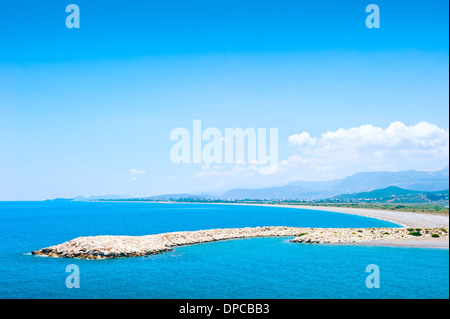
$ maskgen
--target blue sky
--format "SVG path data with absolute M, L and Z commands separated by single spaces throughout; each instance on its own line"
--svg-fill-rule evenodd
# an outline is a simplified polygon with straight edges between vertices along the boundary
M 295 179 L 323 180 L 343 177 L 358 171 L 415 169 L 420 170 L 436 170 L 448 165 L 448 40 L 448 1 L 400 1 L 313 1 L 163 1 L 74 1 L 70 2 L 54 1 L 18 1 L 1 5 L 0 18 L 0 200 L 34 200 L 81 195 L 114 194 L 148 195 L 282 184 Z M 169 140 L 170 131 L 177 127 L 191 128 L 195 119 L 201 120 L 204 127 L 229 128 L 279 128 L 279 158 L 284 167 L 278 174 L 261 176 L 244 167 L 211 167 L 198 164 L 173 164 L 168 154 L 174 143 Z M 330 140 L 321 134 L 334 131 L 333 143 L 352 154 L 360 154 L 363 150 L 376 155 L 348 160 L 347 155 L 338 156 L 340 165 L 332 160 L 339 151 L 331 154 L 324 151 Z M 367 29 L 365 6 L 374 2 L 380 7 L 381 29 Z M 65 6 L 75 2 L 80 8 L 80 29 L 67 29 Z M 316 142 L 307 144 L 299 135 L 304 131 Z M 364 137 L 365 132 L 378 137 L 375 142 Z M 399 137 L 395 150 L 387 143 Z M 400 121 L 406 128 L 390 125 Z

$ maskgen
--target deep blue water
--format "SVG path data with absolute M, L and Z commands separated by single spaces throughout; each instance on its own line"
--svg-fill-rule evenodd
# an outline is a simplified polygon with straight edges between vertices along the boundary
M 254 226 L 345 227 L 396 227 L 393 223 L 359 216 L 299 209 L 268 207 L 198 204 L 47 202 L 0 202 L 0 231 L 2 238 L 0 249 L 0 298 L 449 298 L 449 250 L 390 247 L 292 244 L 288 238 L 265 238 L 243 239 L 180 247 L 171 252 L 153 256 L 92 261 L 60 258 L 49 258 L 27 255 L 30 251 L 69 240 L 79 236 L 102 235 L 141 235 L 172 231 Z M 69 289 L 65 287 L 66 267 L 71 263 L 80 267 L 80 289 Z M 380 289 L 367 289 L 365 267 L 374 263 L 380 267 Z

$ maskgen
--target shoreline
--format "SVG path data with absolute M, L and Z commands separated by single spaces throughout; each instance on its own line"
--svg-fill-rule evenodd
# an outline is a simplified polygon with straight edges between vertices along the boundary
M 449 215 L 400 211 L 392 211 L 377 209 L 361 208 L 326 206 L 299 205 L 285 204 L 250 203 L 208 203 L 178 202 L 155 202 L 158 203 L 203 204 L 226 205 L 241 205 L 270 207 L 302 209 L 323 211 L 355 215 L 378 219 L 390 222 L 395 223 L 405 228 L 410 227 L 433 228 L 441 228 L 439 227 L 449 228 Z
M 427 213 L 382 210 L 362 208 L 339 207 L 319 206 L 307 206 L 299 205 L 299 208 L 314 210 L 327 211 L 355 215 L 383 220 L 391 222 L 407 227 L 439 228 L 440 227 L 449 228 L 449 215 L 442 215 Z M 296 207 L 293 205 L 287 205 L 290 207 Z
M 397 242 L 397 246 L 406 240 L 417 243 L 413 247 L 448 248 L 448 229 L 442 228 L 431 228 L 410 230 L 403 228 L 322 228 L 267 226 L 263 227 L 256 227 L 217 229 L 175 232 L 140 236 L 99 236 L 79 237 L 60 244 L 44 248 L 31 252 L 32 255 L 42 255 L 52 257 L 60 257 L 86 259 L 105 259 L 123 257 L 134 257 L 151 255 L 173 250 L 173 247 L 233 239 L 267 237 L 296 237 L 290 241 L 294 243 L 313 244 L 379 244 L 384 242 L 385 245 Z M 415 231 L 415 236 L 410 231 Z
M 426 213 L 405 211 L 394 211 L 378 209 L 366 208 L 343 207 L 320 205 L 315 206 L 299 204 L 300 205 L 284 204 L 252 203 L 217 202 L 219 203 L 211 202 L 186 202 L 164 201 L 121 201 L 119 202 L 139 203 L 177 204 L 192 204 L 215 205 L 230 205 L 253 206 L 288 208 L 302 209 L 322 211 L 355 215 L 377 219 L 395 223 L 405 228 L 410 227 L 433 228 L 441 228 L 439 227 L 450 228 L 449 215 L 441 214 Z M 104 202 L 117 202 L 119 201 L 101 201 Z

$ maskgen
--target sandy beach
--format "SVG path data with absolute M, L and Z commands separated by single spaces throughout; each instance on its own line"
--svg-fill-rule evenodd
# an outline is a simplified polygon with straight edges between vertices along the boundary
M 278 204 L 234 203 L 221 203 L 219 204 L 232 205 L 247 205 L 258 206 L 279 207 L 290 208 L 305 209 L 321 211 L 325 211 L 356 215 L 380 219 L 396 223 L 405 227 L 436 228 L 442 227 L 447 228 L 449 227 L 449 215 L 428 213 L 409 212 L 358 208 L 343 207 L 321 206 L 299 205 L 292 205 L 288 204 L 284 205 Z
M 279 207 L 286 207 L 324 211 L 328 211 L 362 216 L 380 219 L 393 222 L 401 225 L 405 227 L 414 227 L 429 228 L 442 227 L 449 228 L 449 215 L 426 213 L 394 211 L 371 209 L 355 208 L 341 207 L 319 206 L 289 205 L 272 205 Z

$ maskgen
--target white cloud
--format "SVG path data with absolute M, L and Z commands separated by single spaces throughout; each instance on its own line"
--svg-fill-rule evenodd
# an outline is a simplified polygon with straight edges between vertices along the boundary
M 130 168 L 132 169 L 129 169 L 129 173 L 133 175 L 140 175 L 146 173 L 146 170 L 139 170 L 134 168 Z
M 347 129 L 341 128 L 335 131 L 324 132 L 320 137 L 313 137 L 307 132 L 292 135 L 287 139 L 290 144 L 298 147 L 297 154 L 279 163 L 281 171 L 288 171 L 294 169 L 312 178 L 319 176 L 325 179 L 327 174 L 338 174 L 344 176 L 360 171 L 381 170 L 401 170 L 406 169 L 429 170 L 438 169 L 448 165 L 449 153 L 449 132 L 433 124 L 422 122 L 411 126 L 407 126 L 401 122 L 393 122 L 385 129 L 368 124 Z
M 240 163 L 217 165 L 211 164 L 203 165 L 202 169 L 189 177 L 196 178 L 208 178 L 212 181 L 218 178 L 224 182 L 229 181 L 237 182 L 251 181 L 255 183 L 262 181 L 267 184 L 283 183 L 292 180 L 328 180 L 345 177 L 358 172 L 377 171 L 398 171 L 411 169 L 424 171 L 429 170 L 437 170 L 449 165 L 449 131 L 427 122 L 421 122 L 415 125 L 407 126 L 401 122 L 393 122 L 386 129 L 368 124 L 350 128 L 341 128 L 335 131 L 329 131 L 317 136 L 313 136 L 308 132 L 302 132 L 289 136 L 288 143 L 293 147 L 291 156 L 279 162 L 277 172 L 264 178 L 261 174 L 261 166 L 268 163 L 255 161 L 250 163 Z
M 146 173 L 146 170 L 139 170 L 135 168 L 131 168 L 130 170 L 129 168 L 129 172 L 132 176 L 131 180 L 133 181 L 137 181 L 138 179 L 137 175 L 141 175 Z
M 314 145 L 316 144 L 317 140 L 318 139 L 314 137 L 314 138 L 310 136 L 311 135 L 307 132 L 303 132 L 299 134 L 295 134 L 289 137 L 288 142 L 289 140 L 289 143 L 299 146 L 301 146 L 305 144 Z

